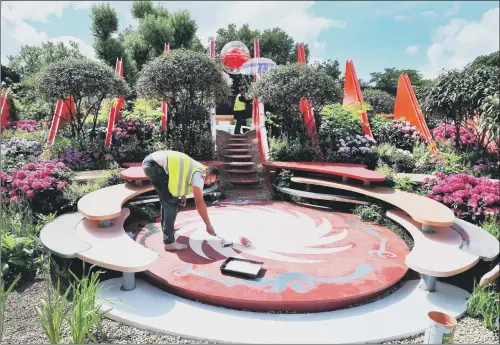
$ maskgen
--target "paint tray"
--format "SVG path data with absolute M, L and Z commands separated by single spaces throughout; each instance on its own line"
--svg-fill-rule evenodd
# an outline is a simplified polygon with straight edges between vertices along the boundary
M 227 275 L 250 279 L 256 279 L 262 268 L 264 263 L 256 261 L 229 257 L 222 264 L 220 268 L 222 274 Z

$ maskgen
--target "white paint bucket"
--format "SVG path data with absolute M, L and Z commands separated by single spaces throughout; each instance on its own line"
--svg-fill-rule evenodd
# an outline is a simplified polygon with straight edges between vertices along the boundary
M 435 311 L 428 312 L 429 321 L 429 325 L 425 332 L 424 341 L 425 344 L 452 344 L 457 323 L 456 319 L 453 317 L 444 313 Z

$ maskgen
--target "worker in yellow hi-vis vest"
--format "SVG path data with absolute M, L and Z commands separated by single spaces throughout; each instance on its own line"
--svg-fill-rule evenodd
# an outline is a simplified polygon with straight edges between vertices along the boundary
M 246 104 L 251 102 L 251 100 L 247 100 L 245 96 L 246 92 L 245 88 L 241 87 L 243 88 L 240 88 L 240 93 L 236 96 L 234 105 L 233 109 L 234 115 L 234 119 L 237 120 L 234 134 L 240 134 L 241 132 L 241 126 L 246 122 L 244 121 L 248 118 L 246 110 Z
M 168 251 L 184 250 L 188 246 L 176 242 L 174 235 L 174 226 L 179 206 L 186 206 L 186 196 L 192 193 L 196 204 L 197 211 L 204 222 L 206 226 L 206 231 L 212 235 L 216 235 L 209 218 L 206 205 L 203 196 L 203 186 L 215 183 L 218 179 L 219 173 L 217 168 L 213 167 L 207 167 L 181 152 L 167 150 L 152 153 L 145 158 L 142 165 L 144 172 L 151 182 L 159 196 L 161 207 L 161 223 L 164 236 L 163 235 L 164 248 Z

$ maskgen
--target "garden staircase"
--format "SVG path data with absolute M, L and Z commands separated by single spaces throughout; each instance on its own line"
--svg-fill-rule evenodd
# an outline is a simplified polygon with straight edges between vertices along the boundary
M 225 177 L 223 180 L 228 189 L 229 193 L 235 193 L 236 194 L 248 192 L 261 192 L 261 180 L 258 176 L 260 170 L 256 163 L 258 161 L 257 148 L 252 144 L 252 140 L 245 134 L 238 134 L 236 135 L 231 135 L 220 152 L 220 156 L 223 157 L 225 168 Z

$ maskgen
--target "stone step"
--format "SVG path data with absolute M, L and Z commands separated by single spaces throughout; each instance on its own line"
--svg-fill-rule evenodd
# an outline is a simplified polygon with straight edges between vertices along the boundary
M 246 185 L 259 184 L 260 182 L 260 180 L 256 179 L 239 179 L 241 180 L 235 179 L 226 179 L 225 182 L 235 185 Z
M 235 174 L 241 174 L 239 175 L 246 174 L 253 174 L 257 173 L 257 170 L 255 169 L 228 169 L 230 170 L 225 170 L 226 173 Z
M 231 148 L 237 148 L 246 147 L 250 147 L 250 144 L 244 143 L 229 143 L 231 144 L 227 144 L 226 147 Z
M 244 167 L 253 167 L 255 164 L 252 162 L 225 162 L 225 166 L 232 167 L 239 167 L 237 168 Z
M 247 138 L 242 137 L 240 138 L 236 137 L 234 138 L 230 138 L 230 141 L 241 143 L 246 142 L 247 140 Z
M 224 155 L 225 158 L 230 159 L 238 159 L 249 160 L 253 158 L 253 156 L 251 155 Z
M 248 149 L 226 149 L 226 153 L 248 153 L 251 151 Z
M 235 137 L 239 138 L 242 137 L 246 137 L 246 134 L 232 134 L 231 137 Z

